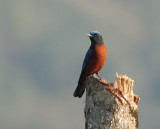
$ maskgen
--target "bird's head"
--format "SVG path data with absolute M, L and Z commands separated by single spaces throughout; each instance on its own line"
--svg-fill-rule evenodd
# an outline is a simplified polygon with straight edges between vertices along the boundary
M 89 37 L 91 41 L 91 45 L 94 45 L 103 44 L 103 39 L 101 34 L 97 31 L 92 31 L 88 34 L 86 35 L 89 36 Z

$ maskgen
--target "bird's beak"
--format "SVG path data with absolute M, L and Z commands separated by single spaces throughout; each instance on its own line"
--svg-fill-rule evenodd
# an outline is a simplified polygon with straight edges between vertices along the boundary
M 90 34 L 86 34 L 87 36 L 92 37 L 92 35 Z

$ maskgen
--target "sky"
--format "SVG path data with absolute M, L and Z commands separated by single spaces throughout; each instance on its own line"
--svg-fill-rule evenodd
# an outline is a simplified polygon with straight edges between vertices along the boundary
M 73 93 L 77 85 L 84 57 L 90 45 L 90 41 L 86 34 L 94 30 L 99 31 L 102 35 L 108 52 L 106 62 L 104 68 L 100 71 L 100 76 L 105 79 L 114 82 L 116 75 L 116 71 L 119 74 L 125 74 L 130 77 L 135 81 L 134 86 L 134 93 L 140 96 L 139 111 L 139 117 L 140 129 L 160 129 L 159 123 L 160 115 L 159 109 L 160 105 L 159 83 L 160 71 L 160 20 L 159 9 L 160 1 L 152 0 L 126 0 L 122 1 L 116 0 L 80 0 L 82 1 L 66 0 L 0 0 L 0 89 L 0 128 L 3 129 L 75 129 L 83 129 L 85 125 L 84 111 L 85 101 L 85 95 L 80 99 L 73 97 Z

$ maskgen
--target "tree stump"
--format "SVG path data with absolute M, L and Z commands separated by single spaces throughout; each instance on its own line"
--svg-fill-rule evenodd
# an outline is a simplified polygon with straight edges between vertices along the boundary
M 138 103 L 140 99 L 138 96 L 133 94 L 133 85 L 134 81 L 130 78 L 129 78 L 125 75 L 118 75 L 117 73 L 116 77 L 116 81 L 113 83 L 107 82 L 106 83 L 104 79 L 103 82 L 113 87 L 113 89 L 117 89 L 120 90 L 125 98 L 129 103 L 129 104 L 116 92 L 111 90 L 112 92 L 118 96 L 121 100 L 121 102 L 114 96 L 109 92 L 105 88 L 104 84 L 100 83 L 96 78 L 92 76 L 87 79 L 86 84 L 86 94 L 85 117 L 86 121 L 85 125 L 85 129 L 138 129 L 139 127 L 138 114 Z

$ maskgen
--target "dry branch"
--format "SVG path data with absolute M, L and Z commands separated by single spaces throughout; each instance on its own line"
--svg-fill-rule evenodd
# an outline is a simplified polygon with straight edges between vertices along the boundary
M 86 86 L 86 96 L 85 115 L 86 121 L 85 128 L 88 129 L 138 129 L 139 127 L 138 114 L 138 107 L 139 97 L 133 93 L 133 85 L 134 81 L 130 78 L 129 78 L 125 75 L 116 75 L 116 79 L 115 83 L 104 82 L 106 81 L 104 79 L 102 83 L 92 76 L 87 79 Z M 107 90 L 106 89 L 104 84 L 106 84 L 113 88 Z M 117 90 L 121 92 L 122 96 L 117 92 L 116 93 Z M 114 94 L 119 97 L 118 98 L 113 95 Z M 120 98 L 121 102 L 117 99 Z M 113 94 L 109 93 L 113 91 Z M 124 98 L 121 97 L 124 96 Z M 129 104 L 127 102 L 128 100 Z

